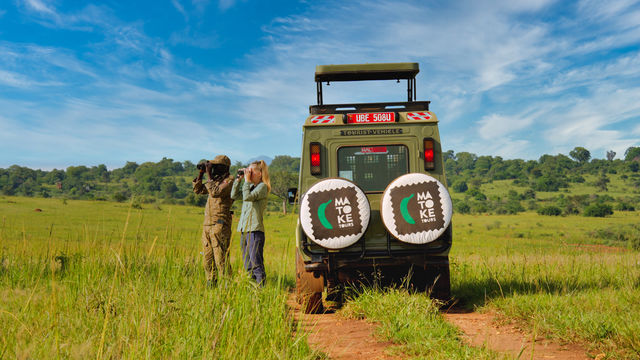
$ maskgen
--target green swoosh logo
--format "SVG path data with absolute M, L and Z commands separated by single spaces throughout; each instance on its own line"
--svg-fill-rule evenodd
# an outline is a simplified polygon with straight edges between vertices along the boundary
M 333 229 L 333 227 L 329 221 L 327 219 L 325 214 L 325 210 L 326 208 L 332 200 L 330 198 L 330 200 L 326 202 L 321 204 L 318 208 L 317 214 L 320 221 L 323 226 L 327 229 Z
M 414 194 L 412 194 L 408 197 L 406 197 L 402 199 L 400 206 L 400 210 L 403 217 L 406 222 L 410 224 L 415 224 L 415 220 L 412 218 L 407 209 L 408 203 L 414 196 Z

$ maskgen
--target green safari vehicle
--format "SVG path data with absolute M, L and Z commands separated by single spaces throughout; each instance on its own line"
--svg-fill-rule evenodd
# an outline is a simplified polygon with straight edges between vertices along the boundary
M 437 117 L 429 108 L 430 101 L 416 101 L 416 75 L 420 72 L 418 63 L 385 63 L 350 65 L 322 65 L 316 67 L 317 105 L 312 105 L 303 127 L 301 163 L 298 188 L 289 190 L 290 201 L 299 200 L 300 212 L 296 229 L 296 298 L 306 313 L 323 311 L 323 301 L 341 302 L 342 290 L 349 284 L 406 285 L 418 291 L 428 291 L 432 297 L 447 301 L 450 297 L 450 279 L 448 255 L 452 242 L 451 218 L 452 204 L 446 185 Z M 407 102 L 323 104 L 322 83 L 365 80 L 407 80 Z

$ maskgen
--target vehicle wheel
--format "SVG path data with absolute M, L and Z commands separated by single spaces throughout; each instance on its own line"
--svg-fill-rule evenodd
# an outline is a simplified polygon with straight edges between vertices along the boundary
M 450 273 L 448 264 L 446 265 L 441 265 L 435 266 L 428 268 L 426 272 L 428 276 L 426 276 L 428 283 L 426 284 L 427 290 L 430 290 L 431 298 L 437 299 L 445 303 L 451 300 L 450 285 Z
M 323 276 L 316 278 L 313 273 L 305 271 L 304 266 L 304 262 L 298 250 L 296 250 L 296 300 L 301 306 L 302 311 L 306 314 L 319 313 L 323 311 L 322 298 L 322 294 L 324 286 L 324 281 Z

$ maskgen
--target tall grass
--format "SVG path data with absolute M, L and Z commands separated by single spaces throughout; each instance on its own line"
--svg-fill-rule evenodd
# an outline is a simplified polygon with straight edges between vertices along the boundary
M 612 358 L 625 358 L 634 359 L 640 356 L 640 254 L 625 242 L 618 248 L 591 244 L 596 240 L 590 235 L 600 229 L 625 228 L 637 222 L 638 217 L 636 213 L 616 213 L 609 219 L 586 219 L 579 216 L 557 217 L 543 217 L 531 213 L 514 216 L 455 216 L 454 246 L 451 255 L 452 292 L 466 307 L 499 312 L 505 319 L 518 322 L 529 330 L 563 342 L 582 342 L 593 352 L 604 352 Z
M 262 358 L 303 359 L 321 356 L 307 347 L 305 336 L 288 314 L 285 301 L 294 282 L 294 215 L 267 214 L 265 256 L 267 275 L 266 287 L 258 291 L 240 266 L 238 236 L 234 231 L 231 248 L 233 276 L 221 279 L 214 288 L 206 288 L 200 253 L 202 209 L 187 206 L 147 205 L 132 210 L 125 204 L 8 197 L 0 199 L 0 358 Z M 531 213 L 515 215 L 454 215 L 453 246 L 450 256 L 453 295 L 466 307 L 496 312 L 530 330 L 561 341 L 586 343 L 592 351 L 604 352 L 611 358 L 640 358 L 640 289 L 639 252 L 625 246 L 618 250 L 596 246 L 603 229 L 625 228 L 630 237 L 639 217 L 637 212 L 618 212 L 606 219 L 577 216 L 547 217 Z M 400 290 L 367 290 L 347 303 L 343 314 L 379 322 L 380 335 L 400 344 L 395 350 L 419 358 L 491 358 L 492 354 L 462 345 L 454 328 L 443 322 L 429 299 L 423 294 L 408 294 Z
M 67 205 L 55 200 L 0 199 L 0 260 L 0 358 L 210 358 L 236 359 L 241 358 L 313 358 L 319 356 L 308 348 L 303 333 L 294 331 L 296 327 L 285 306 L 292 280 L 292 265 L 288 260 L 294 246 L 289 238 L 274 231 L 266 250 L 270 254 L 267 258 L 268 283 L 263 289 L 257 289 L 239 267 L 237 233 L 232 249 L 233 276 L 223 278 L 212 288 L 206 288 L 200 253 L 201 209 L 185 207 L 147 208 L 135 210 L 127 217 L 128 208 L 112 203 L 69 201 Z M 273 226 L 291 219 L 277 219 Z M 42 213 L 32 212 L 35 207 L 44 209 Z
M 366 318 L 379 324 L 378 334 L 381 338 L 398 343 L 389 352 L 406 357 L 425 359 L 500 359 L 506 357 L 484 348 L 475 348 L 464 345 L 457 328 L 443 319 L 436 304 L 423 294 L 411 294 L 402 289 L 364 289 L 358 291 L 355 295 L 340 312 L 343 316 L 350 318 Z
M 604 352 L 609 359 L 636 359 L 640 357 L 640 254 L 627 244 L 619 242 L 620 248 L 602 247 L 592 235 L 602 229 L 620 228 L 628 229 L 638 221 L 637 213 L 617 213 L 607 219 L 588 219 L 578 216 L 554 218 L 540 216 L 533 213 L 500 216 L 472 215 L 454 215 L 454 241 L 450 256 L 451 266 L 452 293 L 458 305 L 479 311 L 494 311 L 505 321 L 515 322 L 530 333 L 547 337 L 563 343 L 577 342 L 583 344 L 591 355 Z M 365 318 L 378 323 L 380 336 L 400 344 L 395 350 L 417 358 L 449 358 L 456 359 L 499 358 L 484 349 L 470 349 L 461 345 L 456 331 L 439 316 L 433 303 L 423 294 L 409 294 L 401 289 L 382 290 L 371 289 L 358 292 L 341 312 L 348 317 Z

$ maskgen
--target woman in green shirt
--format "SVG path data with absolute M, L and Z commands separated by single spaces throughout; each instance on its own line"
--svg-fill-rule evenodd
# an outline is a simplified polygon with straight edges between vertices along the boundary
M 252 278 L 261 286 L 263 285 L 266 277 L 264 266 L 263 250 L 265 240 L 263 218 L 263 214 L 267 205 L 267 198 L 271 188 L 268 172 L 268 168 L 265 162 L 261 160 L 252 163 L 244 171 L 244 182 L 241 186 L 242 176 L 238 175 L 235 180 L 231 192 L 231 198 L 235 200 L 242 199 L 243 201 L 241 215 L 238 225 L 237 231 L 241 233 L 241 245 L 245 270 L 249 272 Z

